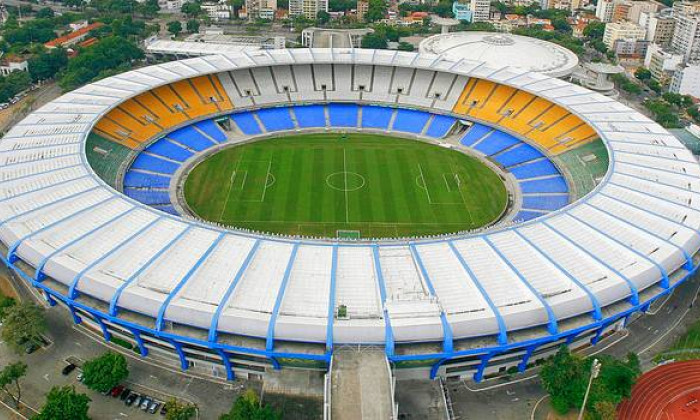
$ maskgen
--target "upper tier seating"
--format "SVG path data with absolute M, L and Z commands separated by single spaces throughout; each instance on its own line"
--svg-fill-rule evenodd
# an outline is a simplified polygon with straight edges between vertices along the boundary
M 212 120 L 206 120 L 198 122 L 194 125 L 200 130 L 210 138 L 217 142 L 221 143 L 226 141 L 226 136 L 217 123 Z
M 145 149 L 146 152 L 156 155 L 165 157 L 171 160 L 183 162 L 194 155 L 192 152 L 173 142 L 163 139 L 152 144 Z
M 177 130 L 169 134 L 168 138 L 192 150 L 199 151 L 205 150 L 216 144 L 214 142 L 203 135 L 192 126 L 188 126 Z
M 435 115 L 428 128 L 425 134 L 430 137 L 439 138 L 445 137 L 449 132 L 452 127 L 455 123 L 456 119 L 452 117 L 441 115 Z
M 519 145 L 497 154 L 492 158 L 498 162 L 498 163 L 507 168 L 512 166 L 543 157 L 542 153 L 533 147 L 524 143 L 519 144 Z
M 242 132 L 247 135 L 252 135 L 261 134 L 262 131 L 258 122 L 251 113 L 245 112 L 231 115 L 231 118 Z
M 465 146 L 471 146 L 484 137 L 489 133 L 493 131 L 493 129 L 489 127 L 480 124 L 474 123 L 468 130 L 459 142 Z
M 143 153 L 140 153 L 132 164 L 131 168 L 146 170 L 146 171 L 164 174 L 173 174 L 177 169 L 180 166 L 176 163 Z
M 472 147 L 488 156 L 495 154 L 521 143 L 518 139 L 508 134 L 498 131 L 493 131 Z

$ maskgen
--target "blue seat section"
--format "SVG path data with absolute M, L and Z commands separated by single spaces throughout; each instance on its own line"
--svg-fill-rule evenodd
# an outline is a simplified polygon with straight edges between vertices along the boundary
M 301 128 L 324 127 L 326 126 L 325 114 L 323 105 L 311 105 L 309 106 L 294 106 L 293 109 L 298 124 Z
M 543 213 L 525 210 L 520 210 L 513 220 L 518 221 L 524 222 L 535 218 L 543 215 Z
M 520 143 L 520 140 L 506 133 L 495 131 L 478 143 L 474 148 L 488 156 L 490 156 L 501 151 Z
M 358 106 L 353 104 L 329 104 L 328 106 L 330 123 L 332 127 L 356 127 L 358 119 Z
M 539 161 L 525 164 L 511 169 L 510 172 L 518 179 L 525 179 L 549 175 L 559 175 L 559 173 L 555 166 L 548 160 L 541 160 Z
M 492 130 L 491 128 L 480 124 L 475 123 L 467 132 L 460 141 L 462 145 L 466 146 L 470 146 L 480 139 L 490 131 Z
M 493 158 L 504 167 L 508 167 L 523 163 L 532 160 L 543 157 L 543 156 L 536 148 L 522 142 L 521 144 Z
M 393 131 L 398 131 L 418 134 L 422 132 L 430 117 L 430 114 L 422 111 L 403 109 L 398 109 L 392 128 Z
M 195 124 L 197 127 L 209 136 L 216 141 L 220 143 L 226 141 L 226 137 L 224 133 L 220 128 L 216 122 L 212 120 L 204 120 L 206 121 L 201 121 Z
M 169 186 L 171 177 L 149 174 L 141 173 L 133 171 L 128 171 L 125 176 L 124 181 L 124 187 L 140 187 L 149 188 L 147 187 L 166 188 Z
M 445 136 L 453 125 L 455 123 L 456 119 L 452 117 L 441 115 L 435 115 L 429 127 L 426 132 L 426 135 L 432 137 L 437 138 L 441 138 Z
M 137 169 L 142 169 L 147 170 L 152 172 L 156 172 L 166 174 L 173 174 L 177 170 L 179 166 L 178 164 L 141 153 L 137 157 L 133 163 L 131 167 Z
M 375 106 L 363 106 L 362 111 L 362 127 L 370 128 L 387 129 L 391 119 L 394 109 L 385 107 Z
M 542 179 L 529 181 L 523 181 L 519 183 L 522 193 L 526 194 L 531 193 L 567 193 L 568 189 L 567 185 L 563 177 L 559 176 L 560 177 Z
M 180 161 L 180 162 L 184 161 L 193 155 L 193 153 L 175 144 L 163 139 L 162 139 L 146 148 L 145 151 L 168 158 L 173 160 Z
M 159 204 L 170 204 L 170 199 L 169 194 L 166 190 L 160 191 L 145 189 L 140 189 L 126 188 L 124 191 L 126 195 L 144 204 L 150 205 Z
M 561 196 L 524 196 L 522 205 L 523 209 L 545 210 L 552 211 L 556 210 L 565 206 L 568 202 L 568 195 L 563 195 Z
M 255 119 L 251 113 L 246 112 L 244 113 L 234 114 L 230 116 L 239 128 L 244 134 L 249 135 L 261 134 L 262 132 L 258 123 Z
M 189 126 L 177 130 L 169 134 L 167 137 L 196 151 L 202 151 L 214 145 L 215 143 L 205 137 L 191 126 Z
M 160 210 L 164 211 L 173 215 L 179 215 L 179 214 L 172 205 L 164 205 L 162 206 L 153 206 L 156 208 Z
M 288 108 L 270 108 L 258 110 L 257 114 L 262 123 L 268 131 L 272 131 L 291 130 L 295 128 Z

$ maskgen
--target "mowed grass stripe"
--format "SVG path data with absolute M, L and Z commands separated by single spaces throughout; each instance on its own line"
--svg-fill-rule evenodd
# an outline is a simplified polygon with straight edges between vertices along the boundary
M 334 236 L 337 230 L 360 230 L 363 237 L 399 236 L 438 234 L 477 228 L 495 220 L 505 206 L 507 198 L 506 189 L 499 177 L 479 161 L 461 153 L 421 142 L 370 134 L 347 134 L 330 133 L 291 136 L 246 144 L 223 150 L 193 168 L 185 183 L 185 197 L 191 209 L 200 217 L 232 226 L 285 234 L 293 234 Z M 241 188 L 242 178 L 237 178 L 229 195 L 230 178 L 237 164 L 249 172 L 245 185 Z M 422 171 L 430 195 L 416 183 Z M 265 189 L 268 162 L 274 183 Z M 459 192 L 453 179 L 454 173 L 458 173 L 462 183 Z M 347 171 L 349 192 L 342 191 L 345 184 L 344 165 Z M 352 190 L 362 182 L 354 173 L 364 178 L 365 185 L 357 190 Z

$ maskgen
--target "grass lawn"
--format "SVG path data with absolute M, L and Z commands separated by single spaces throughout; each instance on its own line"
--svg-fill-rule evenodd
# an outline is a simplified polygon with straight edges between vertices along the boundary
M 478 160 L 456 151 L 422 142 L 372 134 L 331 133 L 288 136 L 229 148 L 217 153 L 195 167 L 185 180 L 185 197 L 190 208 L 203 219 L 241 228 L 286 234 L 334 237 L 338 236 L 387 237 L 440 234 L 477 228 L 491 223 L 500 216 L 507 203 L 507 191 L 500 177 Z

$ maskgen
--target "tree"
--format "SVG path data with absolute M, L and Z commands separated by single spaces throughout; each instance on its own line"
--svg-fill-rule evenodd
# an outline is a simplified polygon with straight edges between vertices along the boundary
M 43 343 L 42 335 L 47 331 L 47 326 L 43 308 L 29 302 L 24 302 L 17 305 L 12 306 L 6 309 L 5 315 L 3 320 L 4 324 L 1 335 L 3 340 L 14 350 L 19 353 L 23 353 L 28 346 L 38 347 Z
M 186 24 L 186 28 L 189 33 L 193 33 L 198 32 L 200 27 L 200 23 L 199 20 L 195 19 L 189 19 Z
M 167 24 L 167 29 L 173 36 L 177 37 L 182 31 L 182 24 L 178 21 L 172 21 Z
M 181 10 L 182 13 L 190 17 L 194 17 L 199 15 L 201 12 L 201 7 L 199 3 L 195 2 L 187 2 L 182 5 Z
M 56 74 L 67 66 L 68 60 L 65 49 L 60 48 L 56 48 L 47 52 L 43 51 L 31 58 L 28 63 L 30 76 L 34 82 L 54 78 Z
M 83 367 L 83 372 L 84 376 L 83 383 L 89 388 L 99 392 L 106 392 L 116 386 L 127 377 L 129 373 L 127 365 L 126 358 L 121 354 L 110 352 L 107 353 L 86 362 Z
M 550 394 L 551 402 L 552 407 L 559 413 L 564 414 L 581 404 L 586 386 L 587 372 L 585 372 L 584 365 L 582 359 L 578 356 L 571 354 L 566 346 L 562 346 L 559 350 L 543 367 L 540 374 L 544 389 Z
M 361 48 L 380 49 L 387 49 L 387 41 L 386 37 L 383 37 L 375 33 L 376 34 L 368 34 L 363 37 L 361 43 Z
M 398 49 L 398 50 L 405 51 L 414 51 L 415 49 L 414 45 L 410 43 L 401 41 L 403 42 L 399 42 Z
M 635 72 L 634 74 L 637 79 L 642 81 L 651 79 L 652 75 L 650 70 L 644 67 L 638 67 Z
M 0 299 L 0 321 L 4 320 L 4 319 L 7 309 L 15 305 L 16 305 L 16 301 L 12 298 L 11 297 L 1 296 Z
M 281 420 L 282 416 L 280 412 L 277 411 L 270 406 L 265 404 L 261 404 L 259 399 L 254 390 L 248 389 L 245 393 L 236 399 L 230 412 L 220 416 L 218 420 Z
M 157 0 L 147 0 L 137 6 L 140 13 L 145 17 L 149 18 L 153 18 L 157 16 L 158 12 L 160 11 L 160 7 Z
M 167 408 L 166 420 L 188 420 L 194 417 L 196 413 L 196 406 L 189 404 L 184 404 L 179 402 L 173 398 L 165 403 L 166 410 Z
M 597 21 L 592 21 L 583 29 L 583 35 L 591 40 L 602 40 L 605 30 L 605 23 Z
M 87 395 L 76 392 L 74 386 L 68 386 L 58 387 L 54 386 L 49 392 L 46 397 L 46 401 L 39 414 L 33 417 L 33 420 L 90 420 L 88 413 L 90 399 Z
M 54 16 L 54 12 L 51 8 L 47 7 L 45 7 L 37 11 L 35 18 L 39 19 L 48 18 L 53 18 Z
M 327 12 L 323 10 L 322 10 L 317 13 L 317 21 L 319 25 L 323 25 L 327 24 L 330 20 L 331 19 L 331 15 Z
M 386 0 L 369 0 L 368 9 L 365 15 L 365 19 L 369 22 L 374 22 L 382 19 L 386 16 L 387 9 Z
M 19 379 L 25 376 L 27 369 L 27 365 L 23 362 L 17 362 L 5 366 L 0 372 L 0 387 L 12 400 L 16 408 L 19 408 L 21 400 L 21 389 Z M 10 385 L 14 385 L 15 390 L 14 394 L 9 388 Z

